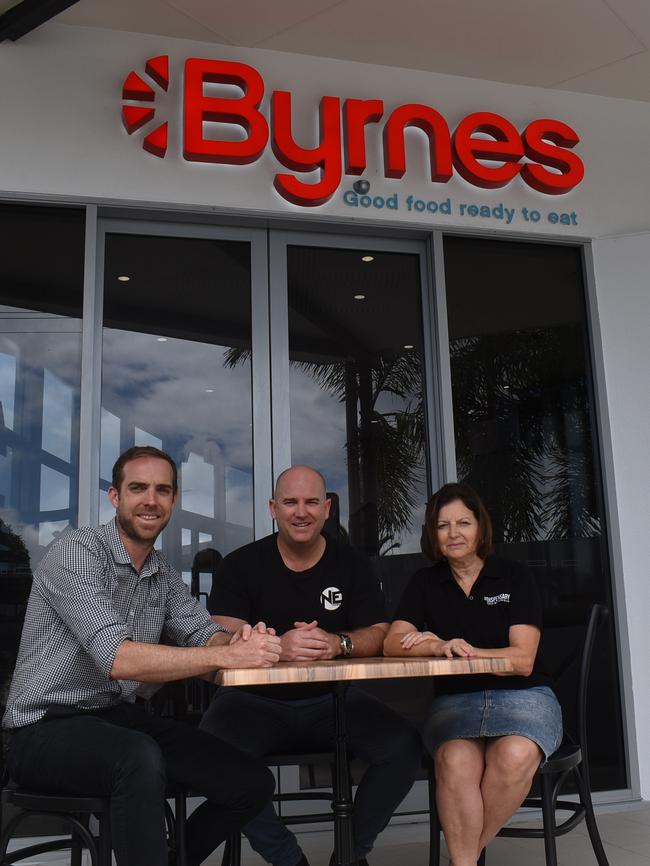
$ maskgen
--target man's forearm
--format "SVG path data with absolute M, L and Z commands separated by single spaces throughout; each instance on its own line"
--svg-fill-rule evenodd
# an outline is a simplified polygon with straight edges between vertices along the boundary
M 389 627 L 387 623 L 378 623 L 368 627 L 347 632 L 351 637 L 353 644 L 352 657 L 365 657 L 378 656 L 382 655 L 383 647 L 383 643 Z
M 242 633 L 235 636 L 221 632 L 212 636 L 206 646 L 188 648 L 124 641 L 117 651 L 111 672 L 111 678 L 116 679 L 159 683 L 191 677 L 204 677 L 221 668 L 269 667 L 279 661 L 280 639 L 265 630 L 255 630 L 246 625 Z
M 126 640 L 120 646 L 116 654 L 111 671 L 111 679 L 143 682 L 160 683 L 208 674 L 221 666 L 220 657 L 223 653 L 222 646 L 212 644 L 202 647 L 179 647 L 135 642 Z

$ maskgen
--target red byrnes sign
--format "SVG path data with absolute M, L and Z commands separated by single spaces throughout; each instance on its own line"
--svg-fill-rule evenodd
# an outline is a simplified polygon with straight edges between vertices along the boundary
M 271 118 L 269 123 L 260 110 L 265 91 L 264 81 L 259 72 L 247 64 L 225 60 L 188 58 L 185 63 L 183 89 L 183 158 L 192 162 L 244 165 L 258 161 L 269 142 L 280 165 L 294 173 L 280 172 L 275 175 L 273 185 L 282 197 L 298 206 L 317 206 L 329 201 L 340 185 L 343 174 L 358 176 L 366 170 L 366 133 L 386 116 L 382 99 L 342 99 L 324 95 L 320 102 L 320 140 L 315 147 L 303 147 L 295 141 L 292 131 L 292 97 L 289 91 L 275 91 L 270 95 Z M 520 132 L 504 116 L 488 111 L 475 112 L 462 119 L 452 134 L 444 117 L 431 106 L 410 103 L 393 108 L 383 124 L 384 177 L 401 178 L 406 172 L 405 128 L 418 127 L 428 138 L 431 182 L 447 183 L 455 171 L 473 186 L 486 189 L 502 188 L 519 175 L 527 185 L 541 193 L 557 196 L 568 192 L 582 182 L 585 166 L 573 149 L 580 140 L 575 131 L 561 120 L 535 119 Z M 156 91 L 134 71 L 124 80 L 123 100 L 152 103 Z M 129 135 L 155 116 L 151 106 L 123 105 L 123 121 Z M 213 121 L 243 127 L 247 137 L 234 141 L 205 136 L 204 123 Z M 163 123 L 145 138 L 142 146 L 155 156 L 164 157 L 167 149 L 167 123 Z M 144 70 L 165 91 L 169 80 L 168 57 L 149 58 Z M 205 83 L 236 85 L 243 93 L 237 98 L 205 95 Z M 297 175 L 320 169 L 320 180 L 311 183 Z M 476 137 L 480 132 L 490 137 Z

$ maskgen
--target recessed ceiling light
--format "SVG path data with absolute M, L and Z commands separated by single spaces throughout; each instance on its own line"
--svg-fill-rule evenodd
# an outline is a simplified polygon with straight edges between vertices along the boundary
M 161 337 L 156 338 L 158 342 L 167 342 L 167 340 L 168 338 L 160 336 Z
M 364 255 L 361 260 L 366 263 L 374 261 L 374 256 L 370 255 Z
M 355 294 L 354 297 L 355 300 L 362 300 L 366 298 L 365 294 L 360 294 Z
M 125 275 L 119 275 L 117 278 L 117 280 L 122 282 L 126 282 L 130 281 L 131 278 L 129 276 Z
M 414 345 L 410 344 L 405 344 L 403 347 L 404 349 L 409 350 L 414 348 Z
M 210 388 L 206 388 L 205 391 L 205 393 L 214 393 L 214 389 Z

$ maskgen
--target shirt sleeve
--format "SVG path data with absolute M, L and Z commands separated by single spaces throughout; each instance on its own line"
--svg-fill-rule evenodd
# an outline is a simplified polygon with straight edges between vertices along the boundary
M 372 563 L 368 558 L 359 554 L 353 550 L 349 550 L 353 557 L 351 565 L 353 569 L 350 602 L 347 612 L 348 625 L 350 629 L 364 628 L 375 624 L 387 621 L 385 598 Z
M 164 631 L 165 636 L 178 646 L 204 646 L 213 635 L 226 629 L 212 621 L 208 612 L 192 595 L 179 574 L 174 570 L 169 570 L 169 586 L 166 604 Z
M 535 580 L 527 567 L 517 564 L 509 608 L 509 626 L 523 624 L 535 626 L 541 630 L 542 626 L 542 606 L 540 593 Z
M 89 655 L 102 673 L 109 678 L 119 646 L 129 637 L 123 619 L 113 605 L 112 597 L 108 584 L 108 560 L 105 550 L 77 538 L 66 538 L 51 547 L 37 571 L 35 577 L 35 586 Z
M 247 591 L 245 576 L 237 564 L 237 557 L 229 555 L 224 558 L 219 565 L 215 574 L 208 602 L 208 609 L 211 614 L 231 617 L 250 622 L 251 616 L 251 600 Z
M 418 571 L 412 576 L 403 593 L 398 603 L 394 616 L 394 620 L 400 620 L 411 623 L 420 631 L 424 629 L 426 624 L 426 611 L 427 603 L 423 589 L 422 572 Z

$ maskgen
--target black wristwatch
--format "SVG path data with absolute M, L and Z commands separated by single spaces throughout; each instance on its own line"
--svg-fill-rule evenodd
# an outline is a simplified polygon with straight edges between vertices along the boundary
M 341 633 L 334 633 L 339 637 L 340 641 L 340 651 L 337 657 L 348 657 L 352 655 L 353 649 L 353 643 L 352 639 L 349 634 Z

